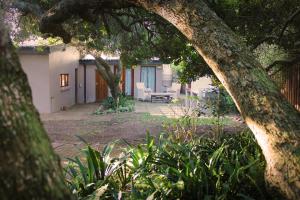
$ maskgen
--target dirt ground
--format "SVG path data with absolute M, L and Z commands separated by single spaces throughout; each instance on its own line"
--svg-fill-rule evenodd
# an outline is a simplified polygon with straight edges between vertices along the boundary
M 118 140 L 119 142 L 115 152 L 117 152 L 127 144 L 122 140 L 125 140 L 133 145 L 141 143 L 144 139 L 147 131 L 156 137 L 162 130 L 162 123 L 166 118 L 165 114 L 168 110 L 168 106 L 161 104 L 154 104 L 150 106 L 146 103 L 145 105 L 137 103 L 135 112 L 129 113 L 110 114 L 104 115 L 92 115 L 93 111 L 97 108 L 97 104 L 78 105 L 68 110 L 55 113 L 41 115 L 44 126 L 55 150 L 60 156 L 63 161 L 65 158 L 72 157 L 79 154 L 81 148 L 85 146 L 80 137 L 88 143 L 95 147 L 102 149 L 107 143 Z M 227 132 L 232 130 L 229 129 L 243 128 L 242 124 L 233 120 L 231 124 L 225 128 Z M 197 128 L 198 134 L 208 133 L 212 128 L 210 127 L 212 126 L 204 125 Z M 165 113 L 160 114 L 160 106 Z M 152 112 L 147 112 L 144 108 L 146 107 Z M 153 112 L 156 108 L 156 113 Z

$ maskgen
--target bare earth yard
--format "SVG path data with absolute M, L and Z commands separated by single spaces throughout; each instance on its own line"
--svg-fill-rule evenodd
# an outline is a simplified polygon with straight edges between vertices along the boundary
M 92 145 L 101 149 L 105 144 L 117 140 L 121 140 L 117 148 L 121 148 L 125 146 L 123 139 L 132 144 L 136 144 L 140 143 L 144 140 L 146 132 L 148 131 L 155 136 L 159 134 L 162 130 L 162 123 L 169 117 L 174 117 L 174 107 L 171 110 L 168 104 L 152 103 L 142 103 L 138 102 L 136 105 L 136 111 L 131 113 L 125 113 L 102 115 L 92 115 L 93 111 L 97 108 L 98 104 L 77 105 L 68 110 L 55 113 L 41 115 L 43 123 L 55 150 L 63 160 L 68 157 L 72 157 L 79 154 L 79 149 L 84 147 L 84 143 L 76 136 L 79 136 Z M 232 131 L 232 129 L 243 129 L 244 125 L 237 121 L 236 121 L 234 117 L 228 119 L 227 126 L 225 127 L 225 131 Z M 199 126 L 197 130 L 198 134 L 208 133 L 211 129 L 211 126 L 206 124 L 205 120 L 209 122 L 209 119 L 204 119 L 204 125 Z M 175 115 L 180 115 L 180 109 L 177 109 L 178 113 L 175 113 Z

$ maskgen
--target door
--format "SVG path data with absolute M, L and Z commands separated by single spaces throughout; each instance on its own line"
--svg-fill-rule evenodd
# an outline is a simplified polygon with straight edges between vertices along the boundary
M 144 67 L 145 66 L 141 67 L 141 82 L 144 82 L 145 87 L 147 88 L 151 88 L 154 93 L 156 90 L 156 68 L 154 66 L 150 66 Z
M 106 81 L 102 78 L 101 74 L 96 70 L 96 97 L 96 101 L 101 101 L 107 98 L 108 96 L 108 89 Z

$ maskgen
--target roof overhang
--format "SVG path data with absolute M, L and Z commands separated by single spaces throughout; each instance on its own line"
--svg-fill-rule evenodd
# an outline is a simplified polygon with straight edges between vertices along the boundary
M 79 62 L 79 64 L 88 65 L 94 65 L 96 64 L 94 59 L 80 59 Z M 104 60 L 110 65 L 118 65 L 120 61 L 119 59 L 107 59 L 109 60 Z
M 149 59 L 151 60 L 146 60 L 141 62 L 140 65 L 162 65 L 163 64 L 161 60 L 153 60 Z
M 67 46 L 64 44 L 58 44 L 60 45 L 46 46 L 19 46 L 21 47 L 17 48 L 17 52 L 20 54 L 27 55 L 47 55 L 53 52 L 59 51 L 63 51 L 65 50 Z

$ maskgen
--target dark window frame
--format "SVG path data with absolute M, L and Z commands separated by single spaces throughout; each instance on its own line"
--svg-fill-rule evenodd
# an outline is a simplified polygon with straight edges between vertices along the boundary
M 70 86 L 69 85 L 69 81 L 70 77 L 69 74 L 65 73 L 66 74 L 60 74 L 60 87 L 63 88 Z

